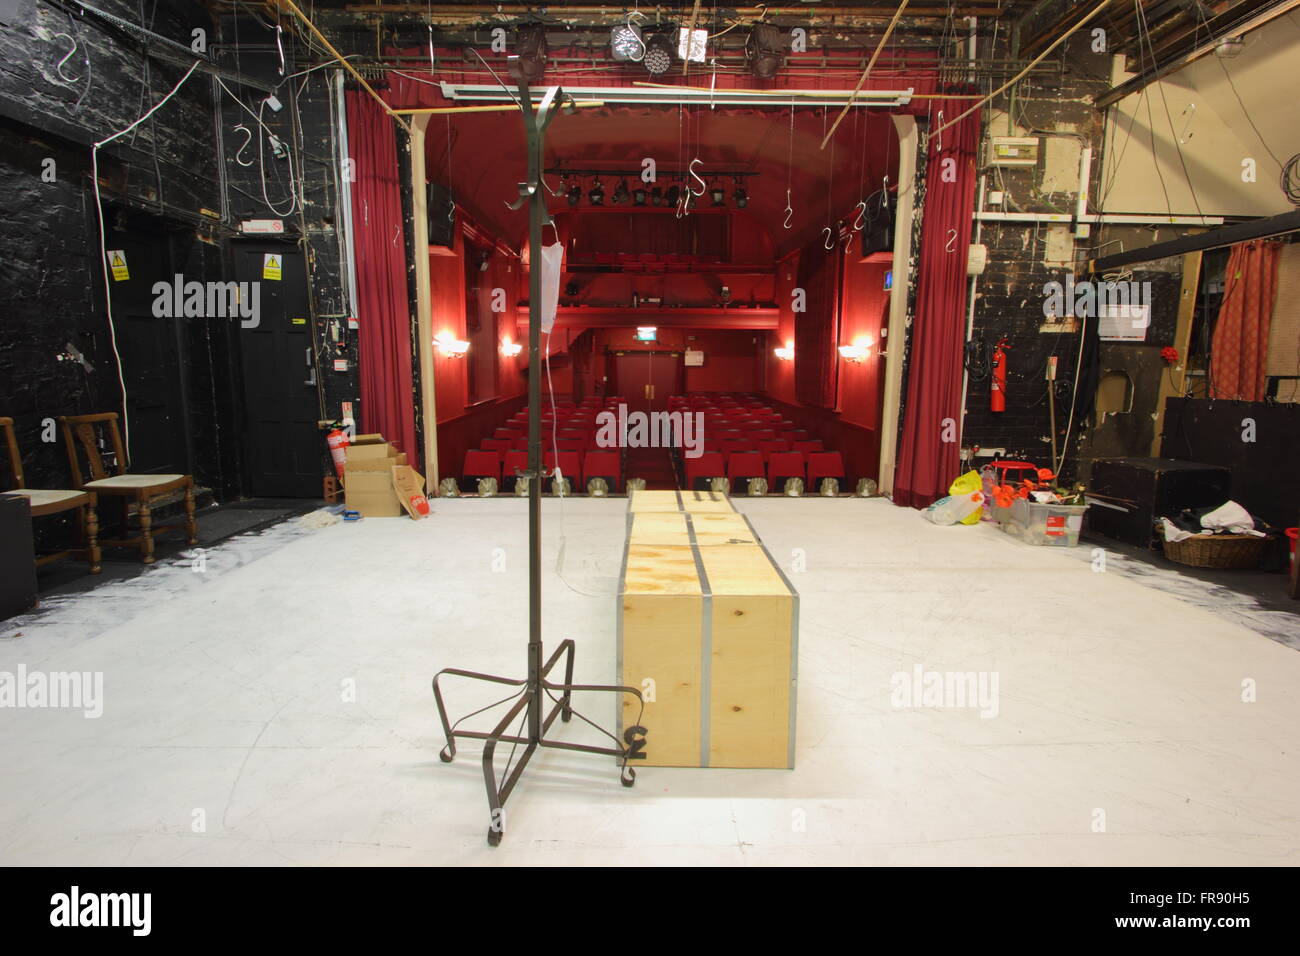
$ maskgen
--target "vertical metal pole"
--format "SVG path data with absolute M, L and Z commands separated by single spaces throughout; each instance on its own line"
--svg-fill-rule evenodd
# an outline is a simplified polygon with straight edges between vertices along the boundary
M 529 228 L 529 471 L 532 476 L 529 483 L 529 610 L 530 622 L 528 656 L 529 692 L 532 696 L 528 710 L 529 740 L 540 741 L 542 720 L 541 551 L 540 508 L 543 462 L 541 439 L 541 367 L 540 344 L 541 307 L 541 244 L 542 222 L 546 214 L 544 192 L 541 188 L 541 137 L 527 82 L 521 78 L 519 86 L 528 153 L 527 183 L 533 190 L 528 200 Z

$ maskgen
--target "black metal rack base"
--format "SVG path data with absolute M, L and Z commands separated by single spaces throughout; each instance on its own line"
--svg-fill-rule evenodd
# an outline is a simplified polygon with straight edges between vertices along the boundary
M 529 212 L 530 296 L 529 319 L 529 469 L 529 572 L 530 628 L 528 647 L 528 677 L 517 679 L 446 667 L 433 678 L 432 686 L 447 744 L 439 756 L 445 763 L 454 760 L 457 738 L 485 740 L 482 761 L 490 813 L 487 843 L 498 846 L 505 832 L 504 805 L 538 747 L 621 758 L 620 779 L 627 788 L 635 783 L 635 771 L 627 765 L 629 760 L 644 759 L 645 731 L 639 719 L 625 730 L 622 742 L 572 708 L 573 692 L 597 692 L 631 694 L 645 707 L 640 690 L 630 686 L 573 684 L 575 642 L 566 639 L 544 663 L 541 630 L 540 479 L 545 473 L 542 466 L 540 414 L 541 396 L 541 235 L 543 225 L 551 221 L 546 206 L 546 187 L 542 179 L 542 160 L 545 131 L 561 108 L 572 108 L 572 99 L 558 87 L 550 88 L 534 110 L 528 83 L 516 57 L 510 57 L 510 71 L 518 86 L 518 105 L 523 116 L 528 150 L 528 181 L 519 184 L 519 199 L 510 206 L 516 209 L 528 202 Z M 449 721 L 439 682 L 444 675 L 520 688 L 513 694 L 469 714 L 454 723 Z M 615 742 L 614 748 L 569 743 L 545 737 L 558 715 L 565 723 L 574 715 Z M 490 733 L 457 729 L 464 720 L 514 701 Z M 504 742 L 512 746 L 504 773 L 498 779 L 494 760 L 497 747 Z M 547 677 L 563 655 L 565 662 L 565 682 L 553 683 Z M 517 717 L 521 727 L 513 734 L 509 732 Z M 547 697 L 555 704 L 543 715 Z M 525 747 L 516 764 L 514 758 L 520 745 Z

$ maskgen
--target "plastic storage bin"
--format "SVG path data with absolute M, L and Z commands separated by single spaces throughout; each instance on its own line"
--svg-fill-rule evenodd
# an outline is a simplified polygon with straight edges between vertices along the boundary
M 1044 546 L 1072 547 L 1077 545 L 1084 515 L 1089 506 L 1038 503 L 1025 499 L 1017 499 L 1010 508 L 995 508 L 994 513 L 1002 530 L 1028 544 Z

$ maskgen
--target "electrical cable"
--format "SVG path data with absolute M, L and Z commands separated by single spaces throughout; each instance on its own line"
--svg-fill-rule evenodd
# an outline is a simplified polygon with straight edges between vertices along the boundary
M 106 138 L 92 145 L 92 185 L 95 197 L 100 239 L 100 253 L 102 274 L 105 287 L 106 311 L 110 334 L 110 344 L 115 357 L 122 400 L 124 446 L 127 466 L 130 461 L 130 433 L 129 414 L 122 359 L 118 347 L 112 311 L 112 296 L 107 255 L 107 238 L 102 199 L 100 194 L 98 170 L 98 150 L 138 127 L 151 117 L 177 93 L 201 64 L 202 60 L 196 60 L 166 96 L 131 124 Z

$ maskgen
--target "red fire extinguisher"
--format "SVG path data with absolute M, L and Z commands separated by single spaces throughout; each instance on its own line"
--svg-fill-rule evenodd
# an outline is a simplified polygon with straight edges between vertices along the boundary
M 342 480 L 344 473 L 348 441 L 347 434 L 341 429 L 335 428 L 327 434 L 327 441 L 330 452 L 338 477 Z
M 1006 407 L 1006 388 L 1007 384 L 1006 355 L 1006 349 L 1012 347 L 1004 336 L 998 342 L 993 353 L 992 366 L 992 379 L 990 391 L 990 410 L 994 412 L 1004 412 Z

